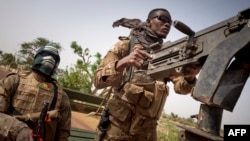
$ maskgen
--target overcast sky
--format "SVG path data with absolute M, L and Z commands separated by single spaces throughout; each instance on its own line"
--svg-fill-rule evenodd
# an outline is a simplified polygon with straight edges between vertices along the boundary
M 124 35 L 125 36 L 129 34 L 129 29 L 121 27 L 115 28 L 111 28 L 114 21 L 124 17 L 129 18 L 139 18 L 142 20 L 146 20 L 147 15 L 150 10 L 156 8 L 165 8 L 169 10 L 172 16 L 173 20 L 179 20 L 187 24 L 196 32 L 224 20 L 236 15 L 240 11 L 250 7 L 250 0 L 122 0 L 40 0 L 0 0 L 0 50 L 9 53 L 15 53 L 20 49 L 20 45 L 24 42 L 30 42 L 39 37 L 43 37 L 47 39 L 61 44 L 63 50 L 61 53 L 61 61 L 60 68 L 64 68 L 75 63 L 77 57 L 70 48 L 71 41 L 75 41 L 84 48 L 89 48 L 92 55 L 98 52 L 104 56 L 108 49 L 118 40 L 118 36 Z M 189 96 L 191 95 L 183 96 L 176 95 L 172 90 L 167 100 L 164 111 L 168 114 L 172 112 L 180 116 L 185 117 L 198 113 L 200 103 Z M 247 109 L 250 107 L 249 100 L 250 99 L 249 90 L 250 84 L 247 83 L 235 107 L 233 112 L 224 111 L 222 124 L 250 124 L 250 114 Z M 172 28 L 166 40 L 174 41 L 185 36 L 174 28 Z

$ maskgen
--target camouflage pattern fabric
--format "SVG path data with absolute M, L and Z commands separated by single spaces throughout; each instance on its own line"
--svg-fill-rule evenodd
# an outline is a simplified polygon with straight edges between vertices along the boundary
M 162 80 L 155 80 L 151 79 L 144 73 L 138 73 L 135 71 L 133 72 L 131 81 L 129 86 L 125 85 L 127 89 L 117 90 L 121 85 L 127 72 L 117 72 L 115 69 L 115 63 L 124 57 L 128 54 L 129 46 L 129 40 L 120 40 L 110 49 L 106 55 L 97 69 L 94 79 L 94 83 L 97 88 L 102 88 L 106 87 L 111 86 L 113 87 L 114 95 L 113 99 L 109 100 L 108 105 L 109 110 L 110 114 L 110 118 L 111 124 L 106 133 L 106 135 L 103 140 L 116 141 L 121 141 L 119 140 L 128 141 L 138 140 L 151 141 L 156 141 L 156 129 L 158 116 L 161 114 L 166 98 L 168 94 L 168 88 Z M 184 94 L 191 91 L 191 90 L 195 83 L 190 84 L 183 78 L 176 78 L 173 82 L 175 90 L 177 90 L 177 93 Z M 164 95 L 161 99 L 159 96 L 156 97 L 157 93 Z M 142 93 L 144 93 L 144 98 L 140 99 Z M 153 112 L 154 108 L 159 112 Z M 157 81 L 161 85 L 157 86 Z M 127 95 L 127 97 L 123 97 Z
M 185 77 L 178 77 L 174 79 L 173 78 L 174 87 L 175 92 L 179 94 L 185 94 L 183 95 L 188 94 L 189 94 L 193 88 L 195 83 L 196 83 L 197 79 L 195 79 L 192 83 L 188 83 L 184 78 Z

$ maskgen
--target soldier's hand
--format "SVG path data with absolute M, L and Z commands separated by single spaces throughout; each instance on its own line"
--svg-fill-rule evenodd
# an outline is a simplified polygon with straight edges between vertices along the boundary
M 151 55 L 146 52 L 146 51 L 141 48 L 137 48 L 133 50 L 128 56 L 124 58 L 126 61 L 127 66 L 130 66 L 141 67 L 141 66 L 146 59 L 151 58 Z
M 198 76 L 199 72 L 200 74 L 201 68 L 197 67 L 198 68 L 190 68 L 189 71 L 189 75 L 185 75 L 184 79 L 185 77 L 185 81 L 186 80 L 189 82 L 194 82 L 194 81 L 196 77 L 197 74 Z
M 123 69 L 129 66 L 140 67 L 142 66 L 144 61 L 147 59 L 152 58 L 152 56 L 144 50 L 143 49 L 142 47 L 138 47 L 136 48 L 127 56 L 118 61 L 116 65 L 116 70 L 119 71 L 123 71 Z
M 16 141 L 33 141 L 33 138 L 31 132 L 32 134 L 32 130 L 29 128 L 23 128 L 18 134 L 16 138 Z
M 187 80 L 189 82 L 193 82 L 197 75 L 200 73 L 201 69 L 200 67 L 189 67 L 191 68 L 187 68 L 185 71 L 185 74 L 181 73 L 176 74 L 169 77 L 170 80 L 173 80 L 179 77 L 184 77 L 186 81 Z

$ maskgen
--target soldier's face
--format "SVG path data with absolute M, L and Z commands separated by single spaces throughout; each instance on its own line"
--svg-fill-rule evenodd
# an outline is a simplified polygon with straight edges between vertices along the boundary
M 166 37 L 168 34 L 170 30 L 172 22 L 171 17 L 169 13 L 164 11 L 158 11 L 154 13 L 156 15 L 152 16 L 152 18 L 147 20 L 147 23 L 148 25 L 151 29 L 153 31 L 157 34 L 159 38 L 166 38 Z

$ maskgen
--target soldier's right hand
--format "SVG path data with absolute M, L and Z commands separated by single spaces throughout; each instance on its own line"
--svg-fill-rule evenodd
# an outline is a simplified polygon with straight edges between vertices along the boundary
M 33 138 L 31 132 L 32 134 L 32 130 L 31 129 L 26 127 L 27 128 L 23 128 L 18 134 L 16 138 L 16 141 L 33 141 Z
M 127 64 L 128 66 L 141 67 L 141 66 L 146 59 L 151 58 L 151 55 L 146 52 L 146 51 L 141 48 L 137 48 L 131 52 L 127 57 L 124 58 L 127 59 Z
M 152 58 L 152 56 L 144 50 L 142 49 L 144 48 L 142 48 L 137 47 L 139 48 L 134 49 L 129 55 L 118 61 L 117 65 L 116 66 L 116 70 L 122 70 L 126 67 L 131 66 L 138 67 L 138 68 L 142 66 L 144 61 L 149 58 Z

